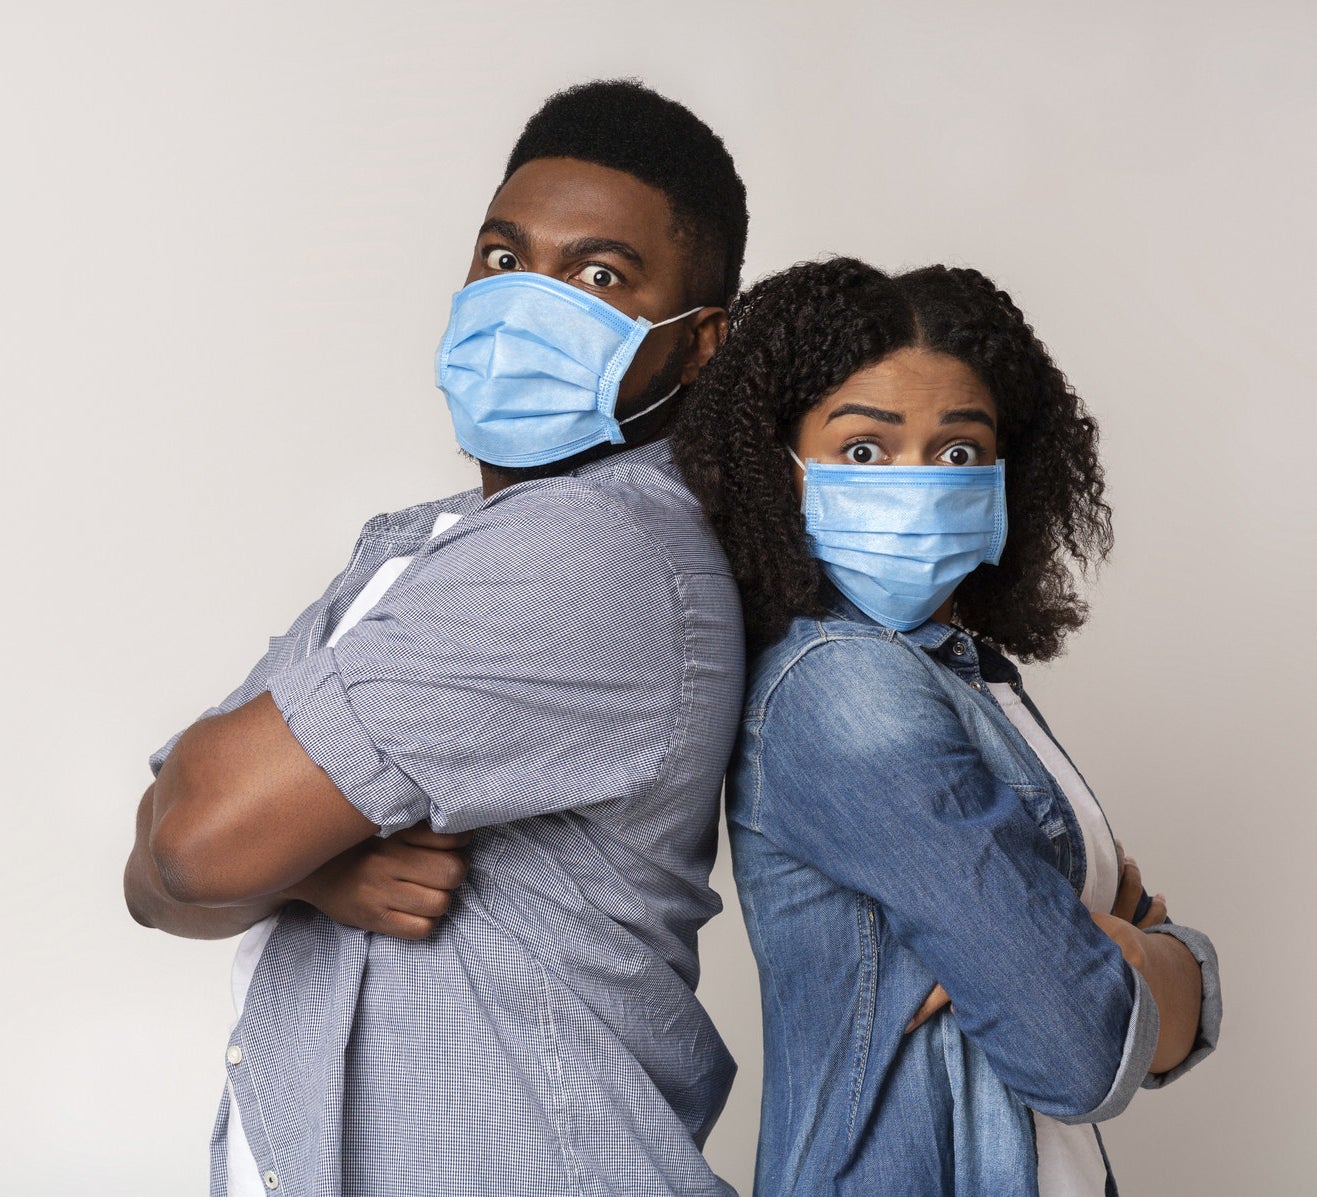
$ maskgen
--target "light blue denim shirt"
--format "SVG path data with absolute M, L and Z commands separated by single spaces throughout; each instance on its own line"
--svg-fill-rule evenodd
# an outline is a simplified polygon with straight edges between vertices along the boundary
M 760 974 L 765 1033 L 765 1083 L 755 1192 L 760 1195 L 1037 1194 L 1037 1170 L 1030 1108 L 1070 1122 L 1096 1122 L 1121 1112 L 1140 1085 L 1164 1085 L 1213 1050 L 1220 1025 L 1219 985 L 1212 946 L 1201 933 L 1166 924 L 1203 965 L 1204 1001 L 1199 1040 L 1187 1061 L 1162 1077 L 1147 1074 L 1158 1032 L 1157 1011 L 1146 984 L 1078 901 L 1086 870 L 1082 836 L 1063 792 L 991 696 L 986 681 L 1008 681 L 1023 694 L 1013 665 L 957 629 L 931 621 L 907 635 L 887 630 L 832 591 L 828 618 L 795 620 L 785 637 L 761 654 L 753 669 L 727 799 L 736 880 Z M 943 984 L 955 1005 L 908 1036 L 903 1029 L 936 981 Z

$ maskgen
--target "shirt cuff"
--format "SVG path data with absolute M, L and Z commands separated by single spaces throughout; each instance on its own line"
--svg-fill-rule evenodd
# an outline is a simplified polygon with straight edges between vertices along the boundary
M 322 649 L 271 679 L 270 692 L 287 725 L 312 760 L 323 769 L 346 799 L 364 816 L 380 827 L 380 835 L 388 836 L 429 816 L 428 799 L 409 777 L 378 750 L 365 726 L 354 712 L 332 649 Z
M 1062 1123 L 1077 1124 L 1100 1122 L 1118 1115 L 1125 1109 L 1146 1077 L 1156 1048 L 1159 1031 L 1159 1017 L 1155 1001 L 1144 977 L 1126 963 L 1125 968 L 1134 985 L 1134 1000 L 1120 1062 L 1112 1083 L 1106 1095 L 1092 1110 L 1076 1115 L 1054 1116 Z
M 1199 931 L 1167 922 L 1142 929 L 1147 933 L 1169 934 L 1184 944 L 1199 964 L 1202 976 L 1202 994 L 1199 1026 L 1194 1045 L 1186 1059 L 1165 1073 L 1147 1075 L 1142 1083 L 1143 1087 L 1153 1089 L 1160 1088 L 1183 1075 L 1215 1050 L 1219 1037 L 1222 1014 L 1222 1001 L 1219 970 L 1216 952 L 1209 938 Z

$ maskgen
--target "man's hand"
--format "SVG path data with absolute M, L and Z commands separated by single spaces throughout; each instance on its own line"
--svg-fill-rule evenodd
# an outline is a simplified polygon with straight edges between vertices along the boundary
M 461 849 L 470 842 L 471 833 L 449 835 L 432 832 L 423 822 L 388 838 L 366 840 L 329 861 L 285 892 L 288 898 L 305 901 L 336 922 L 404 939 L 417 940 L 427 937 L 450 906 L 452 895 L 466 877 L 467 863 Z

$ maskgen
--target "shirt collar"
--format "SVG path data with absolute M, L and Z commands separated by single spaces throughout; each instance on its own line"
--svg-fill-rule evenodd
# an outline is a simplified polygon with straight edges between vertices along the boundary
M 830 583 L 825 581 L 823 601 L 829 612 L 845 620 L 870 624 L 883 629 L 894 635 L 898 633 L 868 616 Z M 900 634 L 921 648 L 931 652 L 935 651 L 956 635 L 962 634 L 958 628 L 933 620 L 928 620 L 917 628 Z

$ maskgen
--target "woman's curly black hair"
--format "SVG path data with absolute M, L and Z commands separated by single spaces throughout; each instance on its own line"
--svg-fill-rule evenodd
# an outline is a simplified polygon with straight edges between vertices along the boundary
M 732 304 L 730 336 L 685 396 L 672 436 L 676 459 L 727 553 L 742 594 L 748 637 L 754 646 L 777 640 L 795 616 L 822 614 L 823 572 L 810 554 L 786 445 L 794 445 L 803 416 L 857 371 L 875 364 L 899 348 L 916 347 L 947 354 L 972 367 L 997 405 L 999 454 L 1010 462 L 1005 481 L 1010 532 L 999 565 L 981 564 L 955 591 L 954 617 L 959 624 L 1020 659 L 1046 660 L 1059 654 L 1065 634 L 1082 624 L 1088 612 L 1071 572 L 1104 560 L 1112 546 L 1111 515 L 1097 452 L 1098 428 L 1010 297 L 977 270 L 936 265 L 892 277 L 853 258 L 792 266 L 753 285 Z

